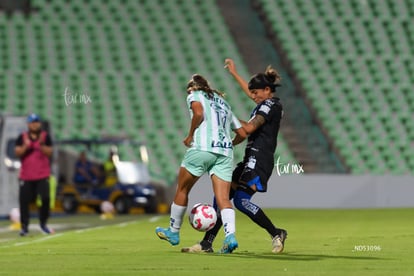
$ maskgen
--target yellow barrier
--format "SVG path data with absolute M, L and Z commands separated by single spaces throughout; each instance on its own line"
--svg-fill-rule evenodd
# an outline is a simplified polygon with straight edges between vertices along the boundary
M 53 209 L 55 208 L 56 196 L 57 183 L 56 178 L 52 175 L 51 174 L 49 178 L 50 196 L 50 208 Z M 40 196 L 38 196 L 36 202 L 36 204 L 39 208 L 42 204 L 42 202 Z

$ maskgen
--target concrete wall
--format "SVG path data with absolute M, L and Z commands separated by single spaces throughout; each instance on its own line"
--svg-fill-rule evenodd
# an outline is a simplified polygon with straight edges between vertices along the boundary
M 261 207 L 268 208 L 379 208 L 402 207 L 414 207 L 414 176 L 383 176 L 363 175 L 359 176 L 345 175 L 285 175 L 279 176 L 274 173 L 269 182 L 268 193 L 258 193 L 253 197 L 252 201 L 258 203 Z M 213 194 L 210 180 L 207 176 L 203 176 L 195 186 L 190 194 L 189 207 L 199 202 L 211 203 Z M 171 197 L 176 190 L 170 188 Z
M 18 204 L 18 191 L 19 187 L 18 180 L 18 170 L 10 169 L 14 166 L 8 167 L 6 165 L 6 160 L 11 156 L 7 156 L 7 145 L 10 139 L 16 139 L 20 133 L 27 129 L 26 117 L 6 116 L 0 116 L 0 127 L 3 127 L 0 130 L 0 216 L 4 215 L 8 215 L 11 209 L 19 207 Z

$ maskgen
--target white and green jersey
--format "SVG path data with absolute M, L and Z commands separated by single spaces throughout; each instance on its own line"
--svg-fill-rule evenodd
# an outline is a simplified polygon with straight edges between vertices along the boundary
M 203 91 L 193 91 L 187 98 L 187 104 L 189 108 L 191 116 L 192 118 L 193 115 L 191 107 L 191 103 L 195 101 L 202 104 L 204 112 L 204 120 L 195 131 L 193 139 L 193 144 L 192 148 L 215 153 L 231 157 L 233 156 L 232 134 L 232 130 L 235 129 L 241 128 L 241 124 L 237 118 L 233 113 L 229 104 L 221 97 L 215 93 L 213 98 L 209 98 L 207 93 Z

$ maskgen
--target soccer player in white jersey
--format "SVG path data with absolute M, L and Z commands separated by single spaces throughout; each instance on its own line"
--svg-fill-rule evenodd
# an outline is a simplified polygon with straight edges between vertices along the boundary
M 249 137 L 246 145 L 244 158 L 242 162 L 238 163 L 233 173 L 230 197 L 233 201 L 234 206 L 259 226 L 267 231 L 270 235 L 272 239 L 272 252 L 278 254 L 283 252 L 284 248 L 284 244 L 287 237 L 287 230 L 276 227 L 270 219 L 264 212 L 261 207 L 251 201 L 254 194 L 266 192 L 269 179 L 273 171 L 274 165 L 274 157 L 280 125 L 283 114 L 283 107 L 278 97 L 276 97 L 276 87 L 280 86 L 281 77 L 277 70 L 270 66 L 266 68 L 266 72 L 255 74 L 248 83 L 237 72 L 233 59 L 225 59 L 225 66 L 239 84 L 245 94 L 257 104 L 251 114 L 251 117 L 248 122 L 241 121 L 242 125 Z M 214 228 L 205 233 L 203 240 L 193 246 L 183 248 L 182 252 L 198 253 L 205 252 L 213 252 L 212 244 L 220 229 L 221 225 L 219 217 Z M 214 201 L 212 206 L 216 207 Z
M 191 122 L 188 135 L 182 142 L 189 148 L 184 157 L 179 172 L 176 193 L 171 207 L 170 218 L 170 226 L 166 228 L 156 227 L 156 233 L 159 238 L 168 241 L 172 246 L 180 243 L 179 233 L 188 203 L 188 195 L 195 183 L 204 173 L 208 172 L 212 180 L 214 193 L 224 226 L 225 238 L 221 252 L 230 253 L 239 246 L 235 237 L 235 212 L 228 196 L 230 191 L 232 175 L 233 157 L 233 143 L 231 135 L 233 130 L 236 134 L 234 141 L 241 141 L 247 136 L 241 124 L 232 111 L 230 106 L 224 99 L 222 93 L 210 88 L 207 80 L 199 75 L 193 75 L 187 86 L 187 103 L 191 116 Z

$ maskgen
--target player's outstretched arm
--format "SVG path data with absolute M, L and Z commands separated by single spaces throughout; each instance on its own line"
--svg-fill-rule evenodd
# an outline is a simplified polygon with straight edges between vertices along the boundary
M 243 121 L 239 121 L 241 122 L 244 129 L 248 135 L 252 134 L 253 133 L 265 123 L 265 119 L 262 115 L 258 114 L 251 118 L 248 122 Z
M 252 99 L 252 96 L 249 89 L 248 88 L 248 84 L 237 72 L 235 64 L 233 60 L 229 58 L 225 59 L 225 64 L 224 68 L 226 68 L 235 79 L 238 83 L 247 96 L 251 99 Z
M 236 134 L 232 141 L 233 146 L 237 145 L 241 143 L 247 138 L 247 134 L 243 127 L 236 129 L 234 131 Z

